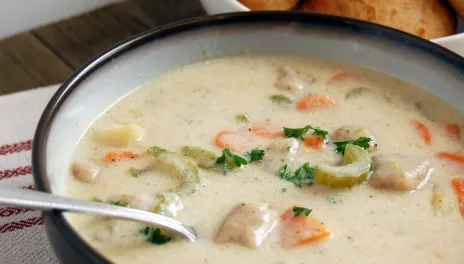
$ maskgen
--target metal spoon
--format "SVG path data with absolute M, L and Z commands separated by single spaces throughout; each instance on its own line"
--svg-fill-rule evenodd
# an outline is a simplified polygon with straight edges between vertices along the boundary
M 0 204 L 41 210 L 42 211 L 49 211 L 56 210 L 64 212 L 80 213 L 92 215 L 97 215 L 132 220 L 163 227 L 173 231 L 187 238 L 193 242 L 197 239 L 196 234 L 192 227 L 186 226 L 175 220 L 161 215 L 152 213 L 145 211 L 107 204 L 85 201 L 54 195 L 47 193 L 36 191 L 0 186 Z

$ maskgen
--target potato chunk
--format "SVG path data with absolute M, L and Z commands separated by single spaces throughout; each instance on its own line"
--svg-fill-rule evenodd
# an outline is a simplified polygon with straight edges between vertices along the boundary
M 89 163 L 85 162 L 74 162 L 71 166 L 71 171 L 74 178 L 82 182 L 87 183 L 93 183 L 100 170 L 100 167 L 94 164 Z
M 369 181 L 370 185 L 376 188 L 389 189 L 399 191 L 413 191 L 420 187 L 427 179 L 430 171 L 429 164 L 427 161 L 423 161 L 420 157 L 413 157 L 400 154 L 394 155 L 377 155 L 372 158 L 374 163 L 374 172 Z
M 367 137 L 371 139 L 369 143 L 370 147 L 367 150 L 370 152 L 374 151 L 377 149 L 378 145 L 374 136 L 370 131 L 362 127 L 356 126 L 343 126 L 336 130 L 331 134 L 331 137 L 332 141 L 336 142 L 350 140 L 356 140 L 361 137 Z
M 287 90 L 293 92 L 297 92 L 301 91 L 306 88 L 315 81 L 310 77 L 300 73 L 290 67 L 286 66 L 279 69 L 279 75 L 277 78 L 275 85 L 278 89 Z
M 141 127 L 135 124 L 127 124 L 129 125 L 124 125 L 104 130 L 94 132 L 94 139 L 99 143 L 103 145 L 115 147 L 123 147 L 135 142 L 140 141 L 145 134 L 145 130 Z
M 257 204 L 245 203 L 241 203 L 232 210 L 226 218 L 216 237 L 216 243 L 237 243 L 249 248 L 258 248 L 262 243 L 265 238 L 272 230 L 275 226 L 277 221 L 277 212 L 268 208 L 268 204 L 263 203 Z

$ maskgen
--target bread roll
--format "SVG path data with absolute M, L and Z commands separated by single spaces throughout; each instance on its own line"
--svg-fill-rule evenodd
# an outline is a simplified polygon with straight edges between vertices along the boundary
M 298 4 L 299 0 L 240 0 L 238 1 L 247 7 L 252 10 L 291 10 Z
M 347 17 L 371 22 L 398 29 L 418 36 L 427 39 L 431 39 L 438 38 L 454 34 L 456 30 L 456 18 L 449 8 L 439 0 L 342 0 L 311 0 L 305 2 L 300 9 L 309 12 L 320 13 Z M 456 0 L 454 1 L 463 3 L 464 0 Z
M 449 0 L 449 1 L 455 10 L 458 15 L 462 18 L 464 19 L 464 0 Z

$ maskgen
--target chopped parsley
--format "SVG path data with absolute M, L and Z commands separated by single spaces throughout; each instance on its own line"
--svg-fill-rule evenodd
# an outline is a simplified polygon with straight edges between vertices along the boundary
M 224 164 L 224 176 L 228 172 L 235 167 L 240 167 L 243 165 L 247 165 L 248 161 L 244 158 L 238 155 L 233 153 L 230 149 L 226 148 L 222 150 L 222 155 L 216 159 L 216 164 Z
M 314 179 L 315 168 L 310 166 L 309 162 L 307 162 L 304 164 L 299 168 L 295 171 L 294 175 L 291 176 L 290 169 L 289 171 L 288 165 L 283 166 L 279 171 L 279 174 L 282 179 L 288 181 L 293 182 L 296 186 L 301 187 L 304 185 L 312 186 Z
M 119 201 L 111 201 L 110 204 L 112 205 L 124 207 L 128 207 L 130 205 L 127 203 L 123 203 Z
M 301 216 L 308 216 L 312 211 L 312 209 L 310 209 L 302 207 L 295 207 L 297 206 L 293 207 L 294 217 Z
M 151 243 L 160 245 L 168 242 L 171 241 L 172 238 L 161 234 L 161 229 L 157 228 L 156 229 L 154 228 L 146 227 L 145 229 L 141 230 L 141 233 L 144 235 L 148 235 L 148 237 L 147 241 Z
M 249 162 L 253 162 L 262 160 L 263 157 L 265 153 L 264 150 L 260 150 L 257 148 L 255 149 L 254 149 L 250 152 L 245 152 L 245 156 L 248 160 Z
M 286 188 L 282 188 L 281 191 L 283 193 L 287 191 L 287 189 Z
M 133 167 L 130 167 L 128 171 L 129 175 L 133 176 L 134 177 L 138 177 L 143 171 L 144 170 L 137 169 Z
M 308 125 L 303 128 L 288 128 L 284 127 L 283 129 L 284 131 L 284 135 L 287 137 L 293 137 L 302 140 L 304 140 L 304 136 L 308 133 L 309 130 L 313 130 L 312 134 L 323 138 L 326 139 L 329 132 L 321 129 L 317 127 L 313 127 L 310 125 Z
M 93 202 L 102 203 L 104 202 L 100 199 L 96 197 L 94 197 L 90 200 Z
M 241 114 L 236 116 L 236 121 L 239 123 L 246 123 L 250 122 L 250 119 L 248 115 L 246 114 Z
M 279 170 L 279 176 L 283 179 L 288 179 L 290 175 L 290 171 L 287 164 L 286 164 L 281 168 Z
M 330 204 L 339 204 L 343 202 L 342 199 L 335 197 L 328 197 L 327 200 Z
M 336 147 L 336 152 L 340 152 L 343 154 L 344 154 L 347 143 L 348 144 L 356 145 L 361 147 L 365 149 L 367 149 L 370 147 L 369 143 L 371 140 L 371 138 L 365 137 L 361 137 L 356 140 L 350 140 L 335 142 L 334 143 Z
M 270 97 L 272 101 L 273 102 L 279 104 L 291 104 L 293 102 L 293 98 L 289 97 L 289 96 L 281 94 L 277 94 L 279 95 L 273 95 Z

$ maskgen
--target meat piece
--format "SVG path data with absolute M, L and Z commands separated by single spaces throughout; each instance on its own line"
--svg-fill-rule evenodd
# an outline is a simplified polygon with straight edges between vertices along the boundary
M 378 145 L 374 136 L 370 131 L 362 127 L 356 126 L 343 126 L 336 130 L 331 134 L 331 137 L 332 141 L 336 142 L 350 140 L 356 140 L 361 137 L 367 137 L 371 139 L 369 143 L 370 147 L 367 150 L 370 152 L 374 151 L 377 149 Z
M 265 152 L 266 153 L 263 159 L 262 163 L 265 169 L 272 173 L 276 173 L 280 168 L 286 164 L 291 165 L 293 162 L 298 151 L 300 145 L 297 139 L 293 138 L 286 138 L 275 141 L 269 145 Z
M 437 0 L 392 0 L 390 1 L 380 0 L 312 0 L 304 2 L 300 9 L 307 12 L 327 14 L 358 19 L 387 26 L 401 30 L 418 36 L 427 39 L 431 39 L 443 37 L 454 34 L 456 30 L 456 18 L 443 1 Z
M 299 0 L 240 0 L 238 1 L 247 7 L 252 10 L 290 10 L 292 9 L 298 4 Z
M 249 203 L 241 203 L 234 208 L 228 215 L 225 220 L 215 239 L 216 243 L 237 243 L 249 248 L 258 248 L 266 237 L 276 225 L 278 215 L 276 211 L 269 209 L 268 204 L 262 203 L 256 205 Z
M 280 89 L 295 92 L 301 91 L 306 88 L 315 81 L 310 77 L 300 73 L 290 67 L 286 66 L 279 69 L 279 75 L 276 81 L 275 86 Z
M 82 182 L 87 183 L 93 183 L 100 170 L 100 167 L 94 164 L 93 164 L 86 162 L 74 162 L 71 166 L 71 171 L 74 178 Z
M 417 189 L 423 185 L 428 178 L 430 172 L 429 163 L 421 159 L 420 157 L 408 156 L 400 154 L 394 155 L 385 155 L 381 154 L 373 157 L 374 168 L 374 172 L 369 181 L 370 185 L 376 188 L 389 189 L 399 191 L 412 191 Z

